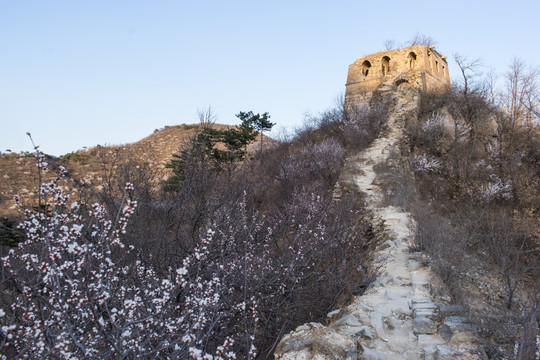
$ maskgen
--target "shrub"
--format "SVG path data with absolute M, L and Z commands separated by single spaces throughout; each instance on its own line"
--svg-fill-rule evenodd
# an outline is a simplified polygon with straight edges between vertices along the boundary
M 70 201 L 70 188 L 61 186 L 62 176 L 40 185 L 40 206 L 34 211 L 24 211 L 28 219 L 20 225 L 25 234 L 24 241 L 0 261 L 7 276 L 2 279 L 2 291 L 8 294 L 0 305 L 0 354 L 15 358 L 75 358 L 92 357 L 108 359 L 125 358 L 247 358 L 270 356 L 281 336 L 301 323 L 320 319 L 370 281 L 364 268 L 371 246 L 368 221 L 364 219 L 361 198 L 354 194 L 332 201 L 332 191 L 344 161 L 345 150 L 339 140 L 311 132 L 292 142 L 278 144 L 273 150 L 264 149 L 255 156 L 264 156 L 264 161 L 246 161 L 236 164 L 234 171 L 224 171 L 209 164 L 197 149 L 188 147 L 176 188 L 166 192 L 149 191 L 156 174 L 133 161 L 125 161 L 117 157 L 103 158 L 104 190 L 93 193 L 94 204 Z M 43 156 L 37 153 L 40 176 L 46 169 Z

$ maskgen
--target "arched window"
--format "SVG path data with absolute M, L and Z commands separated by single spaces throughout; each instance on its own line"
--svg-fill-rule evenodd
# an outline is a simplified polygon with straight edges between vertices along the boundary
M 405 88 L 410 86 L 410 84 L 408 80 L 406 79 L 399 79 L 395 82 L 395 86 L 398 87 Z
M 382 59 L 382 72 L 383 76 L 386 76 L 390 71 L 390 59 L 388 56 L 384 56 Z
M 364 76 L 368 76 L 369 71 L 371 67 L 371 63 L 367 60 L 365 60 L 362 64 L 362 73 Z
M 416 64 L 417 57 L 415 53 L 414 52 L 410 52 L 408 55 L 408 60 L 409 68 L 411 69 L 415 68 Z

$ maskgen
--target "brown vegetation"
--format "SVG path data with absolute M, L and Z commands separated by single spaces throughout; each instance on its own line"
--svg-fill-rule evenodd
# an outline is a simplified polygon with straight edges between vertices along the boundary
M 183 166 L 170 169 L 160 168 L 149 144 L 121 148 L 95 148 L 59 159 L 51 159 L 50 164 L 66 164 L 72 176 L 55 180 L 48 187 L 52 192 L 45 213 L 30 209 L 25 227 L 26 235 L 35 237 L 36 244 L 27 243 L 17 251 L 9 263 L 2 260 L 2 291 L 10 294 L 0 306 L 7 313 L 0 321 L 17 326 L 11 330 L 15 337 L 0 336 L 2 351 L 9 356 L 37 357 L 52 353 L 60 357 L 70 353 L 79 356 L 90 350 L 104 358 L 124 358 L 140 354 L 143 338 L 146 353 L 155 358 L 186 358 L 192 351 L 214 354 L 233 351 L 238 358 L 252 358 L 256 351 L 258 358 L 269 358 L 281 336 L 299 324 L 324 318 L 328 311 L 363 290 L 371 278 L 366 265 L 373 244 L 370 225 L 358 194 L 347 195 L 333 202 L 332 191 L 341 169 L 348 146 L 357 147 L 368 142 L 359 138 L 352 142 L 349 131 L 373 118 L 382 123 L 383 112 L 364 109 L 343 119 L 338 110 L 331 122 L 332 132 L 309 126 L 289 142 L 265 142 L 265 147 L 244 161 L 212 163 L 208 153 L 193 136 L 180 145 Z M 125 227 L 122 241 L 127 251 L 112 251 L 109 260 L 104 261 L 102 252 L 89 251 L 83 267 L 69 271 L 69 290 L 75 284 L 88 288 L 96 286 L 88 275 L 102 272 L 112 286 L 108 292 L 129 291 L 159 294 L 155 284 L 167 284 L 172 275 L 181 274 L 181 282 L 167 292 L 175 295 L 158 312 L 163 322 L 148 321 L 148 332 L 131 331 L 130 322 L 115 321 L 110 309 L 123 309 L 128 302 L 114 298 L 83 297 L 78 305 L 59 311 L 41 309 L 45 322 L 34 322 L 35 307 L 9 307 L 10 303 L 40 304 L 44 302 L 72 304 L 74 296 L 60 284 L 63 278 L 49 285 L 55 292 L 42 291 L 39 283 L 48 278 L 47 269 L 71 268 L 69 243 L 77 243 L 84 248 L 98 239 L 117 239 L 108 233 L 72 231 L 65 235 L 61 227 L 51 226 L 52 220 L 76 225 L 81 220 L 85 225 L 74 229 L 83 229 L 92 224 L 96 206 L 89 203 L 98 200 L 109 215 L 99 221 Z M 79 191 L 72 193 L 70 201 L 78 201 L 71 211 L 67 200 L 53 201 L 53 194 L 63 187 L 72 189 L 74 183 Z M 164 170 L 181 171 L 177 188 L 164 191 Z M 141 316 L 155 306 L 152 298 L 144 296 L 140 305 Z M 29 258 L 48 263 L 47 267 L 17 267 Z M 58 338 L 48 336 L 52 332 L 62 333 L 69 346 L 58 346 Z M 52 242 L 41 237 L 46 232 L 32 230 L 36 224 L 51 232 Z M 180 332 L 170 333 L 165 325 L 178 320 Z M 131 205 L 129 226 L 123 216 L 126 201 Z M 103 321 L 116 331 L 99 333 Z M 23 331 L 27 326 L 39 329 L 36 334 Z M 37 285 L 21 292 L 28 280 Z M 42 179 L 46 183 L 55 173 L 50 171 Z M 317 122 L 328 123 L 323 114 Z M 376 137 L 376 129 L 372 128 L 370 138 Z M 84 313 L 85 309 L 93 309 L 94 313 Z M 52 258 L 47 253 L 62 254 Z M 36 158 L 25 156 L 29 163 Z M 25 251 L 36 255 L 27 258 Z
M 454 301 L 467 306 L 480 327 L 486 351 L 491 358 L 533 359 L 536 350 L 536 338 L 540 333 L 540 256 L 540 193 L 538 151 L 540 144 L 536 91 L 531 88 L 531 74 L 525 74 L 525 66 L 513 64 L 507 76 L 511 81 L 496 103 L 489 88 L 484 86 L 472 75 L 477 63 L 458 58 L 458 63 L 463 72 L 463 82 L 447 93 L 422 93 L 417 119 L 411 119 L 408 125 L 408 136 L 412 155 L 410 167 L 414 170 L 420 199 L 416 207 L 417 231 L 417 247 L 430 254 L 434 268 L 446 283 Z M 516 95 L 524 92 L 529 95 L 517 100 Z M 521 83 L 514 81 L 515 77 L 523 79 Z

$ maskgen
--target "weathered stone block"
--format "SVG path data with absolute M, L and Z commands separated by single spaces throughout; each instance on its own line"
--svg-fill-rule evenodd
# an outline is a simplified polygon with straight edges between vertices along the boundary
M 357 347 L 355 342 L 348 337 L 333 329 L 325 327 L 319 324 L 315 327 L 308 323 L 306 328 L 291 333 L 282 338 L 277 347 L 275 353 L 275 360 L 323 359 L 327 360 L 332 359 L 338 360 L 339 359 L 353 360 L 357 358 Z
M 427 309 L 415 309 L 413 313 L 414 317 L 427 317 L 432 318 L 437 317 L 437 312 L 436 314 L 435 310 Z
M 430 284 L 429 279 L 425 278 L 413 278 L 412 281 L 412 285 L 413 289 L 418 290 L 428 290 L 428 292 L 431 288 Z
M 459 305 L 452 305 L 443 304 L 439 305 L 439 313 L 443 316 L 458 315 L 463 314 L 464 310 L 463 306 Z
M 344 326 L 357 327 L 362 325 L 359 321 L 357 317 L 352 314 L 348 314 L 337 320 L 334 324 L 335 327 Z
M 373 340 L 374 337 L 372 333 L 367 327 L 363 327 L 362 329 L 353 335 L 353 338 L 357 338 L 355 339 L 361 338 L 359 339 Z
M 470 322 L 469 318 L 461 316 L 449 316 L 444 319 L 444 324 L 448 326 L 453 332 L 466 331 L 474 331 L 476 328 L 476 326 Z
M 397 315 L 397 316 L 406 315 L 411 315 L 411 311 L 408 300 L 405 298 L 397 298 L 399 299 L 389 300 L 388 305 L 391 309 L 391 313 Z
M 453 335 L 453 331 L 451 329 L 447 324 L 443 324 L 439 329 L 439 333 L 441 337 L 447 341 L 450 341 Z
M 447 343 L 444 340 L 439 337 L 434 335 L 429 335 L 421 334 L 419 335 L 418 336 L 418 345 L 420 346 L 424 346 L 443 345 Z
M 435 322 L 432 320 L 426 317 L 418 317 L 413 320 L 413 329 L 416 334 L 433 334 L 437 331 Z

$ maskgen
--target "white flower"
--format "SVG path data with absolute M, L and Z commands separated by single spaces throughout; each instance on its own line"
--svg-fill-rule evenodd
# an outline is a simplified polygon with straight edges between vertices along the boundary
M 80 234 L 81 231 L 83 227 L 83 225 L 79 225 L 75 224 L 73 226 L 72 224 L 72 229 L 74 233 Z
M 436 172 L 441 165 L 441 160 L 433 158 L 428 158 L 425 154 L 421 154 L 413 157 L 412 163 L 412 167 L 413 171 L 418 172 Z

